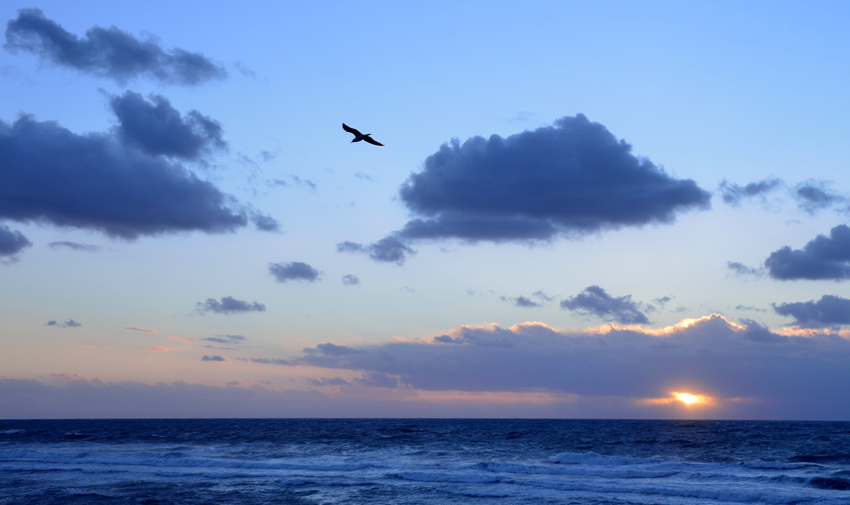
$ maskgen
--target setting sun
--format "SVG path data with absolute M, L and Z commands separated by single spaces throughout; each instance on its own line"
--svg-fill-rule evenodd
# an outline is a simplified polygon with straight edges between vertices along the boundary
M 678 400 L 687 405 L 702 404 L 711 403 L 711 398 L 701 395 L 694 395 L 689 393 L 675 392 L 670 393 Z

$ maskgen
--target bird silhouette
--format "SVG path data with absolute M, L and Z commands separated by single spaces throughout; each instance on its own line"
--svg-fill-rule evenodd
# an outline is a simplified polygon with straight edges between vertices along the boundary
M 379 146 L 383 146 L 383 145 L 370 137 L 371 134 L 363 134 L 356 129 L 350 127 L 343 123 L 342 126 L 344 130 L 356 136 L 351 142 L 358 142 L 364 140 L 369 143 L 375 145 Z

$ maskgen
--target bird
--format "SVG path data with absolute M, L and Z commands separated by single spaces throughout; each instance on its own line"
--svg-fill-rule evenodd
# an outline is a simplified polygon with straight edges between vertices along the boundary
M 363 134 L 357 130 L 348 126 L 343 122 L 342 126 L 344 130 L 356 136 L 351 142 L 358 142 L 364 140 L 369 143 L 375 145 L 379 146 L 383 146 L 383 145 L 370 137 L 371 134 Z

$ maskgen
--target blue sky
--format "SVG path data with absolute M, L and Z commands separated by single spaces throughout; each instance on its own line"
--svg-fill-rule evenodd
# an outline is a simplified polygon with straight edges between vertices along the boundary
M 0 8 L 5 34 L 0 61 L 0 205 L 0 417 L 197 416 L 445 416 L 849 419 L 846 361 L 850 356 L 850 154 L 847 149 L 848 6 L 841 2 L 643 2 L 551 2 L 310 4 L 250 3 L 233 7 L 194 2 L 149 2 L 142 7 L 106 2 L 10 4 Z M 373 135 L 384 147 L 351 142 L 342 122 Z M 711 400 L 690 406 L 675 400 L 674 391 L 703 395 Z M 130 41 L 147 54 L 114 52 Z

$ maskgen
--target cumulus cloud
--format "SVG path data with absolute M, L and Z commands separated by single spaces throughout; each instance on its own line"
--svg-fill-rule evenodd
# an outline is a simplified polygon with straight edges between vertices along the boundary
M 170 84 L 195 85 L 215 79 L 221 79 L 227 76 L 226 70 L 201 54 L 177 48 L 168 52 L 153 40 L 139 40 L 132 35 L 113 26 L 109 28 L 94 27 L 88 30 L 82 39 L 66 30 L 56 22 L 47 18 L 40 9 L 28 8 L 18 10 L 18 17 L 7 22 L 5 48 L 12 52 L 30 52 L 51 63 L 101 77 L 110 78 L 121 84 L 130 79 L 143 77 Z
M 201 361 L 218 362 L 226 362 L 226 359 L 221 356 L 216 355 L 210 356 L 204 355 L 201 359 Z
M 286 282 L 292 280 L 314 282 L 319 279 L 322 273 L 304 262 L 292 262 L 286 263 L 282 262 L 280 263 L 269 263 L 269 272 L 274 276 L 277 282 Z
M 97 246 L 88 244 L 79 243 L 68 241 L 55 241 L 48 244 L 52 249 L 66 248 L 71 249 L 76 251 L 93 252 L 97 252 L 101 250 L 101 248 Z
M 502 296 L 500 300 L 508 302 L 513 302 L 514 306 L 519 307 L 542 307 L 542 304 L 531 299 L 521 295 L 515 298 L 506 297 Z
M 774 311 L 778 314 L 795 318 L 794 325 L 804 328 L 822 328 L 835 327 L 841 325 L 850 325 L 850 299 L 829 295 L 823 295 L 820 300 L 815 301 L 773 304 Z
M 100 231 L 112 237 L 134 239 L 140 236 L 183 231 L 226 232 L 247 225 L 246 213 L 236 208 L 236 200 L 223 193 L 211 183 L 200 179 L 180 165 L 157 156 L 151 156 L 122 143 L 114 136 L 99 134 L 76 135 L 54 122 L 39 122 L 24 114 L 10 125 L 0 121 L 0 161 L 5 169 L 0 172 L 0 217 L 23 222 L 33 221 Z
M 797 201 L 799 208 L 810 214 L 813 214 L 820 210 L 845 205 L 849 202 L 847 198 L 830 189 L 830 183 L 826 181 L 809 180 L 799 184 L 795 187 L 792 194 Z
M 342 281 L 344 285 L 359 285 L 360 281 L 358 277 L 354 275 L 350 274 L 342 276 Z
M 152 156 L 161 155 L 179 158 L 186 160 L 198 160 L 211 151 L 226 148 L 227 144 L 223 139 L 223 130 L 220 123 L 193 110 L 186 114 L 185 119 L 177 110 L 172 107 L 168 99 L 159 95 L 150 95 L 150 102 L 137 93 L 127 91 L 121 96 L 113 96 L 110 100 L 110 105 L 120 123 L 116 130 L 117 136 L 125 143 L 133 146 Z
M 424 239 L 459 239 L 464 241 L 523 242 L 549 241 L 559 236 L 573 237 L 620 227 L 673 222 L 679 212 L 709 208 L 710 195 L 693 181 L 673 178 L 649 160 L 632 154 L 631 145 L 614 137 L 603 125 L 591 122 L 582 114 L 557 120 L 554 125 L 509 136 L 473 137 L 462 143 L 455 139 L 427 158 L 422 171 L 411 175 L 400 189 L 400 200 L 417 216 L 388 238 L 405 242 Z M 369 254 L 376 261 L 404 262 L 404 250 L 391 259 Z
M 54 320 L 48 321 L 44 326 L 54 326 L 64 328 L 73 328 L 82 326 L 82 324 L 70 318 L 60 323 Z
M 648 324 L 649 321 L 642 311 L 640 303 L 631 301 L 631 295 L 619 297 L 613 297 L 600 287 L 595 285 L 588 287 L 577 295 L 561 301 L 561 308 L 582 313 L 604 319 L 609 319 L 624 324 Z
M 280 223 L 274 218 L 268 215 L 265 215 L 255 211 L 251 211 L 250 216 L 251 220 L 259 231 L 272 232 L 276 232 L 280 231 Z
M 13 231 L 8 226 L 0 225 L 0 258 L 5 258 L 6 261 L 13 261 L 17 258 L 17 254 L 27 247 L 31 247 L 32 243 L 18 230 Z
M 255 311 L 259 312 L 263 312 L 267 309 L 265 305 L 256 301 L 250 302 L 238 300 L 230 296 L 225 296 L 220 301 L 210 298 L 203 302 L 197 302 L 196 306 L 196 310 L 200 313 L 212 312 L 226 315 L 230 314 L 243 313 Z
M 830 236 L 819 235 L 808 243 L 801 249 L 792 249 L 787 245 L 774 252 L 766 259 L 764 264 L 771 278 L 782 280 L 797 280 L 801 279 L 816 280 L 842 280 L 850 278 L 850 228 L 846 225 L 838 225 L 830 230 Z
M 769 178 L 761 181 L 749 183 L 742 187 L 737 184 L 728 182 L 725 178 L 720 184 L 719 187 L 722 198 L 725 203 L 736 206 L 740 204 L 742 200 L 760 196 L 764 201 L 764 195 L 778 188 L 783 185 L 782 180 L 775 178 Z

